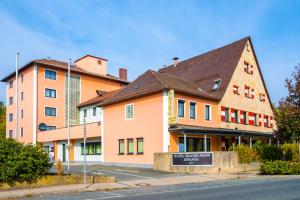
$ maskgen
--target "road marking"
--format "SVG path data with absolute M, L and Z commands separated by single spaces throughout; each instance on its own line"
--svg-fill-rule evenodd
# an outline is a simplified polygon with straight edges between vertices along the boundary
M 110 195 L 114 195 L 115 196 L 101 197 L 101 199 L 118 198 L 123 197 L 123 195 L 115 193 L 109 192 L 103 192 L 105 191 L 101 192 L 101 193 L 105 193 Z M 93 199 L 83 199 L 86 200 L 95 200 Z
M 121 171 L 128 172 L 139 173 L 139 171 L 131 170 L 117 169 L 113 169 L 116 171 L 118 171 L 123 172 Z
M 291 180 L 289 179 L 280 179 L 278 180 L 267 180 L 259 181 L 259 180 L 247 182 L 241 183 L 226 184 L 213 186 L 208 186 L 200 187 L 185 189 L 173 190 L 169 190 L 158 192 L 152 192 L 140 194 L 124 195 L 113 193 L 112 194 L 118 195 L 120 196 L 103 197 L 91 199 L 88 200 L 94 200 L 109 199 L 125 197 L 129 197 L 142 196 L 159 194 L 172 193 L 176 192 L 193 191 L 198 190 L 211 189 L 225 187 L 235 186 L 239 185 L 243 185 L 259 183 L 264 183 L 273 182 Z
M 113 171 L 103 170 L 96 170 L 104 173 L 112 173 L 124 175 L 129 176 L 137 177 L 141 178 L 150 179 L 151 177 L 140 176 L 138 175 L 125 173 Z

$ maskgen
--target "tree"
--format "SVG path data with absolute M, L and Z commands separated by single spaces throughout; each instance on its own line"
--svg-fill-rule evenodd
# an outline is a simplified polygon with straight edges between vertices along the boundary
M 0 142 L 0 184 L 7 183 L 13 186 L 17 182 L 21 183 L 24 182 L 32 183 L 42 176 L 47 173 L 51 166 L 48 162 L 48 153 L 43 150 L 44 149 L 36 145 L 26 145 L 19 143 L 12 139 L 2 139 Z
M 6 109 L 2 102 L 0 102 L 0 139 L 3 138 L 7 137 L 6 136 Z
M 275 118 L 277 125 L 278 129 L 276 133 L 277 136 L 281 141 L 290 143 L 293 142 L 300 142 L 300 63 L 295 67 L 295 71 L 292 73 L 291 77 L 286 79 L 285 85 L 288 90 L 288 96 L 280 100 L 279 105 L 277 109 L 275 109 Z

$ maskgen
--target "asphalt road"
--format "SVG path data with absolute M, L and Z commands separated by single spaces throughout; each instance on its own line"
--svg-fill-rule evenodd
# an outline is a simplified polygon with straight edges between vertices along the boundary
M 169 199 L 174 200 L 209 200 L 218 200 L 222 199 L 235 200 L 290 200 L 300 200 L 300 178 L 257 178 L 255 179 L 251 179 L 223 181 L 192 184 L 177 185 L 158 187 L 137 188 L 124 190 L 118 190 L 106 192 L 85 192 L 73 194 L 56 195 L 39 197 L 30 199 L 42 200 L 40 199 L 47 200 L 99 200 L 103 199 L 134 200 L 165 200 Z
M 174 176 L 180 176 L 179 174 L 164 172 L 162 172 L 154 171 L 153 168 L 148 168 L 128 167 L 120 166 L 98 165 L 89 165 L 88 164 L 87 169 L 88 174 L 94 174 L 116 177 L 118 181 L 136 180 L 139 179 L 158 178 Z M 76 174 L 82 174 L 83 172 L 83 166 L 81 165 L 71 165 L 70 168 L 70 172 Z M 56 174 L 56 167 L 52 167 L 53 168 L 49 171 Z M 67 172 L 67 166 L 63 166 L 65 173 Z

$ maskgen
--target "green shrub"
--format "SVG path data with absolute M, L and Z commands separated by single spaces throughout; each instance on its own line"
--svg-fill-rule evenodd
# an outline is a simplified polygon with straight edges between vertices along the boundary
M 242 144 L 237 146 L 236 146 L 235 150 L 238 152 L 239 160 L 240 163 L 244 163 L 248 164 L 254 161 L 255 161 L 255 152 L 247 145 Z
M 268 145 L 261 143 L 262 144 L 254 145 L 254 147 L 255 151 L 259 160 L 259 161 L 263 162 L 265 161 L 269 161 L 282 160 L 283 158 L 283 152 L 281 148 L 275 145 Z
M 276 160 L 277 161 L 266 161 L 266 162 L 261 164 L 260 169 L 259 169 L 261 174 L 266 175 L 295 175 L 300 174 L 300 164 L 298 163 L 292 163 L 292 162 Z
M 287 161 L 298 162 L 299 160 L 299 152 L 298 145 L 296 144 L 283 144 L 281 148 L 282 148 L 284 156 L 284 159 Z
M 21 183 L 26 182 L 31 183 L 35 181 L 43 175 L 47 173 L 48 169 L 52 166 L 48 162 L 48 154 L 41 148 L 37 146 L 29 145 L 24 145 L 17 142 L 11 139 L 4 139 L 0 141 L 0 184 L 5 183 L 9 183 L 7 184 L 13 185 L 17 182 Z

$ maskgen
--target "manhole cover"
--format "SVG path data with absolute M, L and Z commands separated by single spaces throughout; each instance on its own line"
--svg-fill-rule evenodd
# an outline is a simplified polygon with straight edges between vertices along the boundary
M 150 184 L 146 183 L 137 183 L 139 184 L 135 184 L 135 186 L 146 187 L 146 186 L 150 186 Z

